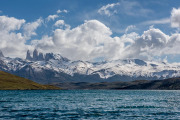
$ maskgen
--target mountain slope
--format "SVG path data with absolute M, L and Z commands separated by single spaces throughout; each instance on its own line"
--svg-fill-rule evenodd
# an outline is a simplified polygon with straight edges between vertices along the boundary
M 47 85 L 42 85 L 29 80 L 24 78 L 13 75 L 2 71 L 0 71 L 0 90 L 29 90 L 44 89 L 59 89 L 58 87 Z

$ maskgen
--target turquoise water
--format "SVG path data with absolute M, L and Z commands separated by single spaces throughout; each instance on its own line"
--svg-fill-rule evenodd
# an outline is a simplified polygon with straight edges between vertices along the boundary
M 31 91 L 0 91 L 0 119 L 4 120 L 5 119 L 9 120 L 24 119 L 53 119 L 58 120 L 65 119 L 74 119 L 72 120 L 81 119 L 96 120 L 100 119 L 105 120 L 157 120 L 180 119 L 180 91 L 129 91 L 107 90 L 33 90 Z

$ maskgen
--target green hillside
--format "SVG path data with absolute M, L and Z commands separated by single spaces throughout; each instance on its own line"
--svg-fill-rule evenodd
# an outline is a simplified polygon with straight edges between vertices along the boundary
M 50 85 L 43 85 L 39 84 L 27 79 L 13 75 L 2 71 L 0 71 L 0 90 L 39 90 L 43 89 L 41 90 L 52 89 L 60 89 L 60 88 Z

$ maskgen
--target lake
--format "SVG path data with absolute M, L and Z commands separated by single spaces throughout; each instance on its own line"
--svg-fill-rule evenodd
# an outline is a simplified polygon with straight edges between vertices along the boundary
M 180 119 L 180 91 L 146 91 L 126 90 L 122 91 L 118 90 L 35 90 L 13 91 L 0 91 L 0 119 L 4 120 L 5 119 L 9 120 L 14 119 L 53 119 L 57 120 L 62 119 L 74 119 L 72 120 L 80 119 L 95 120 L 99 119 L 106 120 L 132 120 L 136 119 L 140 120 L 157 119 L 165 120 L 172 119 Z

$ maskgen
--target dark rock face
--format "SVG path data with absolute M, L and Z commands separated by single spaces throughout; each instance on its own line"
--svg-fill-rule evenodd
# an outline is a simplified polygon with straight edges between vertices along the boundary
M 26 56 L 27 61 L 28 60 L 32 60 L 32 58 L 29 50 L 28 49 Z
M 43 61 L 44 60 L 44 56 L 43 53 L 39 53 L 38 61 L 39 59 L 39 61 Z
M 44 57 L 43 53 L 40 52 L 38 55 L 38 52 L 36 48 L 33 52 L 33 56 L 32 58 L 29 50 L 27 52 L 26 59 L 32 61 L 43 61 L 44 59 Z
M 45 58 L 46 62 L 47 61 L 54 58 L 53 53 L 46 53 Z
M 4 57 L 4 56 L 1 50 L 0 51 L 0 57 Z
M 42 53 L 37 51 L 37 50 L 36 48 L 33 52 L 33 56 L 32 58 L 29 50 L 28 50 L 26 55 L 26 59 L 32 61 L 45 61 L 43 60 L 48 61 L 52 59 L 56 60 L 54 59 L 56 59 L 67 62 L 70 61 L 70 60 L 64 57 L 63 57 L 59 54 L 55 55 L 57 54 L 51 53 L 46 53 L 45 55 Z
M 39 60 L 37 59 L 39 58 L 37 49 L 35 49 L 33 53 L 33 60 L 35 61 Z

